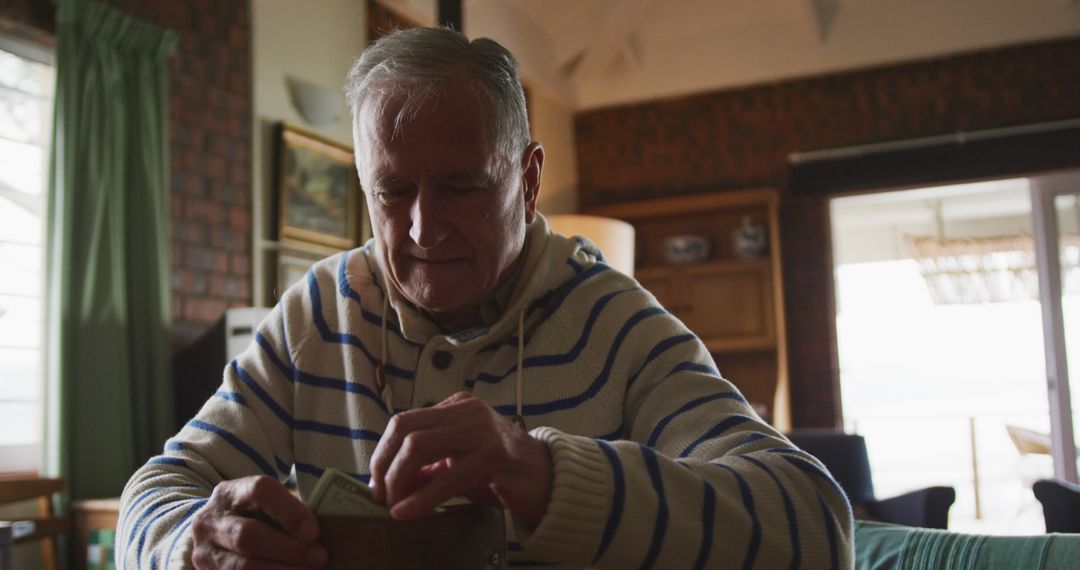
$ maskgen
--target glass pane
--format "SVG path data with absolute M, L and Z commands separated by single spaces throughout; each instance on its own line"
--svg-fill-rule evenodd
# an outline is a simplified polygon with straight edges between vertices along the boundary
M 48 123 L 49 101 L 15 91 L 0 86 L 0 138 L 8 139 L 24 143 L 44 146 L 41 134 L 47 130 L 43 126 Z
M 0 242 L 0 295 L 14 295 L 39 296 L 43 293 L 41 276 L 43 256 L 40 246 L 31 246 Z
M 41 340 L 41 323 L 43 316 L 41 312 L 41 304 L 39 299 L 4 295 L 0 295 L 0 347 L 16 347 L 35 348 L 40 346 Z
M 7 401 L 36 401 L 40 399 L 41 373 L 40 352 L 36 349 L 26 349 L 0 348 L 0 402 Z
M 1020 427 L 1047 436 L 1049 424 L 1040 306 L 1026 278 L 1035 271 L 1032 235 L 1027 182 L 1013 180 L 832 199 L 831 204 L 836 293 L 836 327 L 845 428 L 866 436 L 876 495 L 886 499 L 930 485 L 954 486 L 958 497 L 950 512 L 949 529 L 1006 534 L 1043 532 L 1042 513 L 1029 488 L 1034 479 L 1053 473 L 1049 454 L 1023 454 L 1010 436 L 1010 428 Z M 934 242 L 936 267 L 927 262 L 928 254 L 906 241 L 907 237 Z
M 33 245 L 40 244 L 42 236 L 42 219 L 34 204 L 10 194 L 9 197 L 0 196 L 0 242 L 13 242 L 18 244 Z
M 51 75 L 49 66 L 30 61 L 0 49 L 0 86 L 6 87 L 33 95 L 44 96 L 51 96 Z
M 3 138 L 4 133 L 0 132 L 0 189 L 8 189 L 27 194 L 39 196 L 44 194 L 46 170 L 42 166 L 46 160 L 46 152 L 43 147 L 23 142 L 17 142 Z M 0 130 L 3 130 L 3 118 L 0 112 Z
M 1080 428 L 1080 314 L 1080 245 L 1080 192 L 1055 196 L 1054 207 L 1059 234 L 1058 239 L 1061 266 L 1063 323 L 1065 332 L 1066 364 L 1069 375 L 1069 380 L 1074 438 Z M 1078 468 L 1080 468 L 1080 458 L 1078 458 Z
M 6 402 L 0 401 L 0 446 L 7 445 L 15 445 L 36 443 L 40 440 L 41 426 L 41 405 L 37 402 Z

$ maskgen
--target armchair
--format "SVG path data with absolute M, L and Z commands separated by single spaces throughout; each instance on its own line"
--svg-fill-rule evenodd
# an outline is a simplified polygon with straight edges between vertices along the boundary
M 847 495 L 852 505 L 856 519 L 878 521 L 909 526 L 942 529 L 947 528 L 948 512 L 955 499 L 955 491 L 953 487 L 935 486 L 913 491 L 898 496 L 880 500 L 875 497 L 865 439 L 859 435 L 824 429 L 797 429 L 786 435 L 795 445 L 818 458 L 830 472 Z
M 1055 532 L 1076 533 L 1080 532 L 1080 485 L 1075 484 L 1060 480 L 1044 479 L 1036 481 L 1033 485 L 1034 495 L 1042 505 L 1047 533 Z

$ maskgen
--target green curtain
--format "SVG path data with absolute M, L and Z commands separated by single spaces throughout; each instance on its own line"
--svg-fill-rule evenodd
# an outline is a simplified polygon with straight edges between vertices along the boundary
M 167 242 L 168 145 L 168 62 L 176 44 L 176 35 L 91 0 L 59 0 L 57 11 L 56 84 L 49 199 L 47 212 L 46 465 L 49 472 L 68 478 L 71 499 L 118 496 L 134 469 L 160 449 L 173 428 L 169 343 L 169 256 Z

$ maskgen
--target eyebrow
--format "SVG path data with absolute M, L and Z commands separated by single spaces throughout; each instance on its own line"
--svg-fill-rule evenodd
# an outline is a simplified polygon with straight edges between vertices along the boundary
M 389 176 L 376 179 L 373 185 L 375 189 L 379 189 L 384 188 L 388 186 L 396 184 L 401 182 L 400 178 Z

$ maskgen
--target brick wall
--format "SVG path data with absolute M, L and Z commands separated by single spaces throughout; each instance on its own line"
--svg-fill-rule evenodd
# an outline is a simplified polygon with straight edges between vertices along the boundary
M 172 100 L 170 113 L 171 187 L 170 202 L 174 345 L 186 344 L 218 319 L 227 307 L 248 305 L 251 301 L 251 104 L 250 10 L 248 0 L 204 0 L 163 2 L 154 0 L 110 0 L 111 4 L 127 12 L 178 32 L 180 41 L 171 73 Z
M 836 382 L 830 251 L 824 196 L 793 196 L 787 187 L 790 174 L 787 157 L 790 152 L 853 145 L 1080 117 L 1080 39 L 1068 39 L 800 80 L 789 81 L 580 113 L 576 119 L 580 204 L 588 206 L 635 199 L 756 186 L 776 186 L 784 192 L 781 229 L 794 420 L 797 426 L 831 426 L 841 418 Z
M 178 32 L 180 42 L 170 70 L 171 92 L 170 124 L 171 182 L 169 209 L 172 281 L 173 344 L 176 348 L 189 343 L 219 318 L 227 307 L 248 305 L 251 301 L 250 201 L 251 197 L 251 99 L 250 10 L 248 0 L 105 0 L 125 12 Z M 51 0 L 0 0 L 0 16 L 8 27 L 21 26 L 24 30 L 52 31 Z

